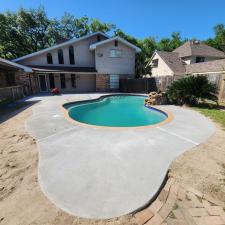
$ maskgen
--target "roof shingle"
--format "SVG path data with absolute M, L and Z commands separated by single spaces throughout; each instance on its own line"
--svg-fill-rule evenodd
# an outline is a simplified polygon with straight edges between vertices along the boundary
M 225 56 L 224 52 L 218 50 L 201 42 L 197 41 L 188 41 L 184 43 L 184 44 L 173 51 L 179 54 L 179 57 L 184 58 L 182 57 L 197 56 L 212 57 L 219 58 L 225 58 Z
M 199 73 L 216 72 L 218 72 L 225 71 L 225 59 L 221 59 L 219 60 L 215 60 L 206 62 L 190 64 L 185 66 L 186 68 L 186 74 Z
M 170 68 L 174 73 L 176 75 L 184 74 L 185 72 L 185 64 L 179 56 L 179 54 L 174 52 L 158 51 L 157 50 L 158 55 L 162 58 L 163 58 L 165 62 Z

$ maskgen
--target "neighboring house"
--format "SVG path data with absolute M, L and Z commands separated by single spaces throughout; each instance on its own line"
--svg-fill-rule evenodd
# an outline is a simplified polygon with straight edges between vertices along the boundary
M 124 78 L 134 77 L 135 73 L 135 54 L 140 51 L 140 49 L 127 41 L 119 37 L 110 38 L 105 34 L 101 32 L 97 32 L 79 38 L 70 40 L 54 46 L 13 60 L 13 62 L 23 65 L 32 69 L 31 79 L 39 84 L 38 91 L 43 92 L 47 92 L 56 87 L 60 89 L 63 92 L 82 92 L 107 91 L 119 89 L 119 79 Z
M 198 41 L 188 41 L 176 49 L 172 52 L 159 51 L 155 51 L 149 63 L 148 64 L 151 68 L 152 76 L 182 75 L 189 74 L 199 74 L 218 73 L 225 72 L 225 54 L 221 51 L 218 50 Z

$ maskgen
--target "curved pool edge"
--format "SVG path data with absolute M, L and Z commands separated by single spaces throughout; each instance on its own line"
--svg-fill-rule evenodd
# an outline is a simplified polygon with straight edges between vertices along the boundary
M 163 110 L 158 106 L 153 106 L 155 107 L 149 106 L 144 106 L 149 109 L 155 110 L 167 116 L 168 117 L 164 120 L 156 124 L 140 126 L 124 127 L 116 127 L 96 125 L 89 124 L 80 122 L 74 119 L 73 119 L 69 116 L 69 112 L 67 106 L 74 104 L 77 104 L 97 101 L 103 99 L 107 97 L 116 96 L 138 96 L 147 97 L 147 95 L 143 94 L 106 94 L 106 95 L 99 96 L 101 97 L 91 99 L 78 101 L 68 102 L 61 105 L 60 107 L 63 112 L 64 117 L 68 122 L 85 127 L 96 128 L 101 129 L 120 130 L 136 129 L 153 128 L 161 126 L 166 124 L 170 122 L 174 119 L 174 115 L 169 111 L 165 110 Z

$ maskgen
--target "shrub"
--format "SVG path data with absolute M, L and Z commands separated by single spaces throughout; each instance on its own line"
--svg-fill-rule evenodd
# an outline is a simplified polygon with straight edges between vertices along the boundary
M 193 76 L 188 76 L 175 81 L 170 85 L 167 91 L 167 95 L 169 100 L 173 103 L 180 104 L 195 104 L 199 102 L 199 100 L 203 100 L 209 99 L 207 100 L 217 101 L 217 89 L 215 85 L 209 82 L 209 81 L 206 76 L 200 75 L 195 76 L 191 75 Z

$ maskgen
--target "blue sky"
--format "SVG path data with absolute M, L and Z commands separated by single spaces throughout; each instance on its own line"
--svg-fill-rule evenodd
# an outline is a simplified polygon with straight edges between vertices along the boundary
M 6 10 L 16 11 L 19 7 L 30 8 L 36 8 L 41 5 L 44 6 L 49 17 L 55 17 L 59 18 L 64 12 L 68 12 L 78 17 L 85 15 L 91 18 L 97 18 L 102 21 L 116 24 L 116 25 L 127 33 L 138 38 L 153 36 L 159 39 L 163 37 L 167 37 L 174 31 L 180 32 L 182 37 L 187 38 L 194 38 L 203 39 L 214 36 L 213 27 L 219 23 L 225 23 L 225 0 L 190 0 L 186 1 L 182 0 L 105 0 L 45 0 L 40 1 L 36 0 L 0 0 L 0 12 L 4 12 Z

